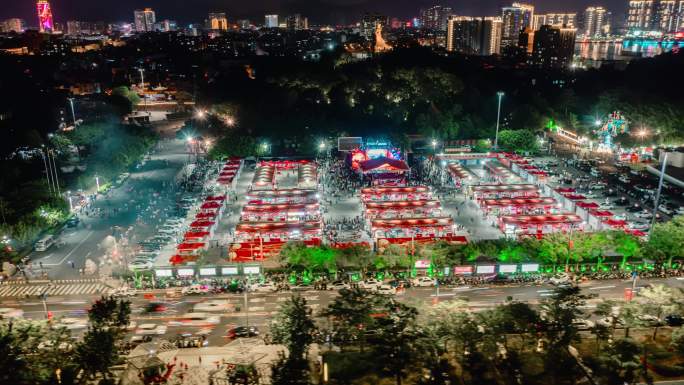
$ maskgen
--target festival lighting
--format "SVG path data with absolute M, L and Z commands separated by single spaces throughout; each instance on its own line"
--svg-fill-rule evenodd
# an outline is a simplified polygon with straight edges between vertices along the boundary
M 39 29 L 41 33 L 52 32 L 54 27 L 53 22 L 53 18 L 50 5 L 47 0 L 39 0 L 37 3 L 37 10 L 39 22 Z

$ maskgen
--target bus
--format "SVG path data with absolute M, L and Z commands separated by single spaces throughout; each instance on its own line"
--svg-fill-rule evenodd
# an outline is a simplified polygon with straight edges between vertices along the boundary
M 47 235 L 36 242 L 34 246 L 34 250 L 40 252 L 45 251 L 51 247 L 54 243 L 54 237 L 51 235 Z

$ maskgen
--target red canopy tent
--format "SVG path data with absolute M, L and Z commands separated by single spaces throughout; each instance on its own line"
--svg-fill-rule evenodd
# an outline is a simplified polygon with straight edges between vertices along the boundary
M 378 219 L 370 221 L 373 229 L 403 228 L 437 227 L 450 226 L 454 223 L 452 217 L 438 217 L 436 218 L 412 218 L 390 219 Z
M 412 186 L 408 187 L 368 187 L 361 190 L 362 194 L 376 194 L 403 193 L 418 193 L 429 192 L 429 188 L 425 186 Z
M 202 242 L 190 243 L 184 243 L 186 242 L 182 243 L 177 246 L 177 250 L 182 251 L 191 251 L 200 249 L 204 247 L 206 243 Z
M 205 231 L 197 231 L 195 232 L 188 232 L 184 234 L 184 241 L 200 239 L 202 239 L 210 235 L 210 233 Z M 192 243 L 192 242 L 193 241 L 189 242 Z
M 594 210 L 590 211 L 590 214 L 596 217 L 613 217 L 614 215 L 612 212 L 608 211 L 607 211 Z
M 216 196 L 209 196 L 205 198 L 205 201 L 225 201 L 226 197 L 223 195 L 218 195 Z
M 536 185 L 528 184 L 496 184 L 494 185 L 491 184 L 487 185 L 479 185 L 471 186 L 470 190 L 478 200 L 496 198 L 494 199 L 509 198 L 520 198 L 527 197 L 525 198 L 538 197 L 539 195 L 539 190 Z
M 309 204 L 264 204 L 252 205 L 248 204 L 243 207 L 243 212 L 261 212 L 300 211 L 304 210 L 309 211 L 314 211 L 319 209 L 320 205 L 317 203 L 313 203 Z
M 215 223 L 214 221 L 199 220 L 192 222 L 190 225 L 191 228 L 201 228 L 210 227 L 214 225 Z
M 364 161 L 359 164 L 361 170 L 364 174 L 372 172 L 381 172 L 385 173 L 388 172 L 403 173 L 409 170 L 409 168 L 405 161 L 383 157 L 378 157 L 380 158 L 371 159 Z
M 313 222 L 287 223 L 288 222 L 247 222 L 239 223 L 236 228 L 236 232 L 249 233 L 289 232 L 298 231 L 321 231 L 321 221 L 315 221 Z
M 220 203 L 213 201 L 210 201 L 203 203 L 200 208 L 204 210 L 209 209 L 217 209 L 221 208 L 222 205 Z
M 586 196 L 579 194 L 564 194 L 564 196 L 568 199 L 575 201 L 583 200 L 587 199 Z
M 625 225 L 626 227 L 627 222 L 623 220 L 607 219 L 602 222 L 606 225 L 615 228 L 623 228 Z
M 214 219 L 216 218 L 217 214 L 216 212 L 201 212 L 197 214 L 196 213 L 195 219 L 201 220 Z
M 461 179 L 466 179 L 470 177 L 470 175 L 460 164 L 456 163 L 449 163 L 448 168 L 449 172 L 455 177 Z
M 594 210 L 599 208 L 600 207 L 599 204 L 598 204 L 594 202 L 577 202 L 576 205 L 578 207 L 589 210 Z
M 562 214 L 560 215 L 545 215 L 523 216 L 504 216 L 500 217 L 500 221 L 504 224 L 509 224 L 519 226 L 535 226 L 549 224 L 578 224 L 583 222 L 582 218 L 574 214 Z
M 556 199 L 548 197 L 530 197 L 532 198 L 492 199 L 486 199 L 481 201 L 481 205 L 484 211 L 488 213 L 494 209 L 499 214 L 507 215 L 508 214 L 514 214 L 518 215 L 523 214 L 527 214 L 531 212 L 535 212 L 541 209 L 548 214 L 553 209 L 557 208 L 557 203 Z
M 365 205 L 367 209 L 387 210 L 403 208 L 412 207 L 440 207 L 440 202 L 437 200 L 414 200 L 412 201 L 379 201 L 367 202 Z
M 575 193 L 576 191 L 576 189 L 572 188 L 556 188 L 555 191 L 562 194 L 571 193 Z

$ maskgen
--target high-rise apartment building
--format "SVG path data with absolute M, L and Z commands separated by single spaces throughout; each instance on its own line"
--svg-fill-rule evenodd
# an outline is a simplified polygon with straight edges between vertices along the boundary
M 422 8 L 420 17 L 421 21 L 421 27 L 428 29 L 444 31 L 447 29 L 447 24 L 449 16 L 453 13 L 451 7 L 444 6 L 440 5 L 436 5 L 425 9 Z
M 576 13 L 552 13 L 548 14 L 533 15 L 533 20 L 532 29 L 537 30 L 543 25 L 557 25 L 569 27 L 574 28 L 576 24 Z
M 278 15 L 276 14 L 272 14 L 270 15 L 265 15 L 265 24 L 264 24 L 266 28 L 278 28 L 279 24 Z
M 678 30 L 680 31 L 684 31 L 684 0 L 680 0 L 677 6 L 677 18 L 676 25 Z
M 154 26 L 156 22 L 156 16 L 154 11 L 150 8 L 146 8 L 142 10 L 134 10 L 134 21 L 136 32 L 140 33 L 154 31 Z
M 15 18 L 11 18 L 0 22 L 0 32 L 14 32 L 19 33 L 23 32 L 26 28 L 26 24 L 23 19 Z
M 36 5 L 37 9 L 37 13 L 39 22 L 39 31 L 43 33 L 48 33 L 53 32 L 54 28 L 53 16 L 51 10 L 50 3 L 46 0 L 39 0 Z
M 155 23 L 154 26 L 154 31 L 163 32 L 167 32 L 176 31 L 177 29 L 177 25 L 176 21 L 172 20 L 165 19 Z
M 511 7 L 502 7 L 502 46 L 516 45 L 520 32 L 526 28 L 532 27 L 534 16 L 534 6 L 528 4 L 518 3 L 513 3 Z
M 642 31 L 653 31 L 665 33 L 673 33 L 678 31 L 684 27 L 682 22 L 684 18 L 684 0 L 630 0 L 629 5 L 627 24 L 628 30 L 633 31 L 637 30 Z
M 308 18 L 301 16 L 301 14 L 295 14 L 287 17 L 286 20 L 286 25 L 288 30 L 295 31 L 300 30 L 304 30 L 308 29 Z
M 388 17 L 383 15 L 377 14 L 366 13 L 363 17 L 361 23 L 361 35 L 370 41 L 373 39 L 377 25 L 379 24 L 384 27 L 388 25 L 389 19 Z
M 447 40 L 446 47 L 448 51 L 465 53 L 466 54 L 487 56 L 501 53 L 500 50 L 502 27 L 502 20 L 498 17 L 469 17 L 449 16 L 447 26 Z
M 679 28 L 678 21 L 678 4 L 682 1 L 672 0 L 661 0 L 657 3 L 653 30 L 659 31 L 665 33 L 670 33 L 677 32 Z
M 650 30 L 653 26 L 656 1 L 652 0 L 631 0 L 629 3 L 627 22 L 627 28 L 630 30 Z
M 602 37 L 608 35 L 610 32 L 610 20 L 608 13 L 604 7 L 587 7 L 584 13 L 583 25 L 581 30 L 581 34 L 586 37 Z
M 543 67 L 554 68 L 565 68 L 571 63 L 574 53 L 576 34 L 576 29 L 553 25 L 543 25 L 539 30 L 534 32 L 533 43 L 533 50 L 531 60 L 531 64 Z
M 223 30 L 223 31 L 228 29 L 228 23 L 227 18 L 225 13 L 221 12 L 208 13 L 207 24 L 207 28 L 211 30 Z

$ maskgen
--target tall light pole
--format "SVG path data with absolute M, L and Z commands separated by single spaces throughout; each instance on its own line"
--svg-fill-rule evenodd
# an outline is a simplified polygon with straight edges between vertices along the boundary
M 96 175 L 95 177 L 96 185 L 96 194 L 99 193 L 100 187 L 99 180 L 99 176 Z
M 653 231 L 654 226 L 656 221 L 656 217 L 658 212 L 659 202 L 660 197 L 663 184 L 664 176 L 666 171 L 668 154 L 669 153 L 665 152 L 662 163 L 661 170 L 658 187 L 655 199 L 654 208 L 650 227 L 648 236 L 650 237 Z
M 143 97 L 144 107 L 145 112 L 146 110 L 146 99 L 144 81 L 144 70 L 143 68 L 139 68 L 139 70 L 141 77 L 141 89 Z
M 74 130 L 76 127 L 76 122 L 74 104 L 74 98 L 72 97 L 68 98 L 68 99 L 70 102 L 71 109 L 73 122 L 74 126 Z
M 494 146 L 494 150 L 498 152 L 498 138 L 500 123 L 501 108 L 502 100 L 504 93 L 503 91 L 499 91 L 497 92 L 498 100 L 498 104 L 497 117 L 496 128 Z

